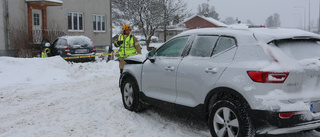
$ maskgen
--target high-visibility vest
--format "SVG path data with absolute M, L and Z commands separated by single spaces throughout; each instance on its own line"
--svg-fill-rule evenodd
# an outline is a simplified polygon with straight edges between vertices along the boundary
M 42 52 L 41 57 L 42 58 L 48 57 L 48 53 L 50 53 L 50 49 L 49 48 L 45 48 Z
M 118 41 L 122 41 L 124 42 L 120 45 L 119 52 L 119 57 L 127 57 L 137 55 L 137 52 L 135 47 L 135 43 L 133 37 L 133 35 L 129 34 L 128 36 L 121 34 L 120 34 L 118 38 Z

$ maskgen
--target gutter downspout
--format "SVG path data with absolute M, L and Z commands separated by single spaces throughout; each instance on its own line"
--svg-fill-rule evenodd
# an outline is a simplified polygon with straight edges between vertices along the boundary
M 5 5 L 4 3 L 5 8 L 4 6 L 5 12 L 5 20 L 4 24 L 5 32 L 4 31 L 5 35 L 5 49 L 8 55 L 9 55 L 9 35 L 10 37 L 9 32 L 10 28 L 9 19 L 9 15 L 8 4 L 8 0 L 5 0 Z
M 109 0 L 109 8 L 110 6 L 109 11 L 110 9 L 109 13 L 110 21 L 110 27 L 109 25 L 110 29 L 110 45 L 112 48 L 112 43 L 113 45 L 112 40 L 112 0 Z

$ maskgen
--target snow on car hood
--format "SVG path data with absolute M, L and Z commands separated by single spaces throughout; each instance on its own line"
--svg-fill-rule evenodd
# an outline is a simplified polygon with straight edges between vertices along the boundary
M 140 55 L 131 56 L 125 59 L 125 60 L 128 64 L 143 63 L 146 59 L 146 55 L 144 55 L 138 54 Z

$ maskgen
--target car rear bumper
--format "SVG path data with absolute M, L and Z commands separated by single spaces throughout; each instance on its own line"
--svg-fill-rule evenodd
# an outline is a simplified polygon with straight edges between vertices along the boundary
M 271 129 L 264 133 L 261 134 L 280 134 L 293 133 L 302 131 L 315 129 L 320 127 L 320 120 L 316 120 L 316 121 L 307 122 L 295 125 L 294 127 L 290 127 L 282 128 Z
M 66 61 L 77 62 L 84 62 L 95 61 L 95 57 L 90 57 L 88 58 L 84 58 L 70 59 L 65 59 Z
M 88 54 L 73 54 L 59 55 L 62 57 L 67 61 L 76 62 L 82 62 L 95 61 L 95 57 L 88 57 L 91 55 L 95 55 L 95 53 L 90 53 Z M 66 58 L 68 57 L 72 58 L 70 59 Z
M 306 119 L 306 115 L 307 115 L 312 112 L 307 112 L 300 114 L 293 115 L 289 118 L 280 118 L 279 116 L 279 112 L 256 110 L 250 112 L 250 117 L 252 121 L 253 126 L 255 127 L 257 135 L 258 134 L 281 134 L 294 133 L 307 130 L 312 130 L 320 127 L 320 117 L 316 116 L 311 118 Z

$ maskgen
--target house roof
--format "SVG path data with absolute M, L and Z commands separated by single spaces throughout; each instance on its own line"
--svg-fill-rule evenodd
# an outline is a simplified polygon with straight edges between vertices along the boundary
M 183 23 L 184 23 L 196 17 L 199 17 L 217 26 L 221 27 L 225 27 L 229 26 L 211 17 L 207 17 L 199 15 L 195 15 L 193 16 L 192 16 L 184 20 Z
M 60 0 L 24 0 L 29 3 L 42 4 L 46 6 L 60 6 L 64 3 Z

